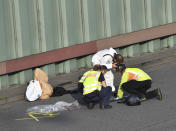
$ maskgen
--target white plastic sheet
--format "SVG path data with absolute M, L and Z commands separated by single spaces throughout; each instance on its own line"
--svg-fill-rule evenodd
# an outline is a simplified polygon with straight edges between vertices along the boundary
M 78 101 L 75 101 L 71 103 L 68 103 L 63 101 L 59 101 L 57 102 L 53 105 L 40 105 L 32 107 L 28 109 L 27 108 L 27 112 L 31 112 L 44 113 L 56 112 L 65 111 L 69 110 L 80 109 L 80 105 L 79 105 Z

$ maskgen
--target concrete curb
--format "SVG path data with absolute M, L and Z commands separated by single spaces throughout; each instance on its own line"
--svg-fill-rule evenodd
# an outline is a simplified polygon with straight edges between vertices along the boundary
M 167 59 L 168 60 L 164 62 L 166 62 L 171 60 L 175 60 L 176 56 L 176 46 L 172 47 L 174 48 L 166 48 L 152 53 L 148 53 L 138 56 L 130 58 L 125 58 L 125 63 L 127 66 L 128 67 L 142 67 L 158 63 L 161 63 L 163 59 Z M 67 89 L 71 89 L 76 88 L 77 84 L 78 78 L 81 74 L 87 70 L 87 69 L 84 69 L 84 68 L 77 71 L 66 74 L 60 74 L 56 76 L 49 79 L 49 83 L 54 87 L 59 85 Z M 20 100 L 24 100 L 24 96 L 26 88 L 27 85 L 25 84 L 23 85 L 18 85 L 13 87 L 13 86 L 7 89 L 0 91 L 0 104 L 6 104 L 12 102 L 18 101 Z

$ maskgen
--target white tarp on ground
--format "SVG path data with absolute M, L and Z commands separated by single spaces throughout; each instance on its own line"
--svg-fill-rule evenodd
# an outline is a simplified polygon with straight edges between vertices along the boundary
M 31 112 L 44 113 L 56 112 L 63 111 L 78 109 L 80 109 L 80 105 L 79 105 L 78 101 L 75 101 L 71 103 L 68 103 L 63 101 L 59 101 L 57 102 L 53 105 L 40 105 L 32 107 L 28 109 L 27 108 L 27 112 Z

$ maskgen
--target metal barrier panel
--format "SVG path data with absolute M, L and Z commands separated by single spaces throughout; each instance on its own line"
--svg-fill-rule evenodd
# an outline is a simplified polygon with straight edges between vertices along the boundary
M 114 36 L 119 35 L 125 33 L 125 26 L 124 9 L 124 3 L 123 1 L 113 0 L 108 1 L 104 0 L 104 5 L 106 10 L 104 10 L 105 14 L 106 22 L 105 20 L 106 24 L 106 30 L 108 38 L 110 36 Z
M 74 45 L 110 37 L 141 30 L 148 28 L 166 24 L 176 22 L 176 0 L 49 0 L 0 0 L 0 46 L 1 44 L 0 53 L 0 62 L 32 55 L 65 47 L 69 47 Z M 133 57 L 148 52 L 153 52 L 158 49 L 175 46 L 176 40 L 176 35 L 168 36 L 164 38 L 152 40 L 147 42 L 135 43 L 131 45 L 115 49 L 125 57 Z M 50 76 L 53 76 L 59 73 L 68 73 L 83 67 L 91 67 L 91 59 L 92 55 L 88 55 L 82 57 L 76 58 L 42 66 L 40 68 Z M 29 69 L 22 71 L 8 74 L 0 76 L 0 89 L 6 88 L 10 85 L 19 84 L 23 84 L 33 78 L 33 69 Z M 4 66 L 0 68 L 6 68 Z
M 0 47 L 1 45 L 0 50 L 0 61 L 4 61 L 11 58 L 13 59 L 17 57 L 15 57 L 15 52 L 14 48 L 15 48 L 14 38 L 14 34 L 12 33 L 13 31 L 13 24 L 12 20 L 11 15 L 9 12 L 11 11 L 9 6 L 10 6 L 9 1 L 0 0 Z M 0 89 L 2 89 L 6 86 L 9 85 L 8 79 L 8 75 L 4 75 L 0 77 Z M 1 68 L 3 68 L 2 66 Z
M 137 0 L 131 1 L 125 0 L 125 19 L 126 25 L 125 23 L 126 28 L 126 32 L 131 32 L 140 30 L 145 29 L 145 14 L 144 1 L 142 0 Z M 126 48 L 127 56 L 128 57 L 132 57 L 140 54 L 141 52 L 140 45 L 138 44 L 134 44 L 136 45 L 132 45 Z

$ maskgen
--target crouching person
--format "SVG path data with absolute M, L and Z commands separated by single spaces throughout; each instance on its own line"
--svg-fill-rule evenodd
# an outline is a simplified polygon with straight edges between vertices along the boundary
M 83 86 L 83 97 L 85 102 L 86 102 L 88 110 L 89 109 L 93 109 L 94 105 L 99 102 L 101 110 L 102 109 L 109 109 L 113 107 L 110 104 L 109 106 L 111 94 L 112 92 L 112 88 L 110 86 L 106 86 L 106 84 L 105 79 L 103 74 L 105 74 L 107 70 L 106 66 L 95 65 L 92 70 L 90 70 L 83 74 L 83 75 L 79 81 L 79 85 L 82 84 Z
M 119 64 L 117 68 L 118 68 L 118 70 L 122 75 L 120 86 L 119 86 L 117 95 L 119 98 L 123 98 L 125 97 L 124 92 L 128 92 L 126 93 L 130 95 L 134 95 L 138 97 L 140 102 L 148 99 L 157 98 L 158 100 L 162 100 L 162 95 L 160 89 L 160 88 L 155 89 L 150 91 L 148 91 L 151 87 L 152 83 L 152 80 L 150 76 L 142 70 L 138 68 L 125 68 L 127 67 L 123 64 Z

